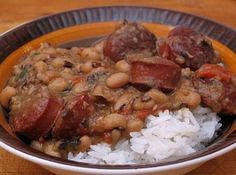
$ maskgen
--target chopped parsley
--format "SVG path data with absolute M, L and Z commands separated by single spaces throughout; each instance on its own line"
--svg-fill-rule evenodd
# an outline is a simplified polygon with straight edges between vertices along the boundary
M 29 71 L 25 68 L 23 68 L 21 72 L 17 75 L 16 74 L 15 80 L 18 81 L 24 78 L 28 72 Z

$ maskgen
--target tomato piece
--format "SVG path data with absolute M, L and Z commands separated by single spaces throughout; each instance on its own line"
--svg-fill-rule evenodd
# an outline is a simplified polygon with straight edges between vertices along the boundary
M 140 120 L 145 121 L 146 117 L 152 113 L 153 112 L 152 109 L 146 109 L 142 110 L 138 111 L 137 110 L 136 115 Z
M 112 138 L 111 132 L 104 132 L 102 136 L 102 140 L 106 143 L 108 144 L 112 144 L 113 139 Z
M 84 79 L 82 76 L 77 76 L 73 78 L 72 81 L 72 85 L 74 85 L 85 80 Z
M 211 78 L 215 78 L 221 81 L 230 81 L 231 79 L 231 73 L 223 67 L 218 65 L 209 64 L 205 64 L 196 72 L 196 76 L 200 78 L 206 78 L 210 79 Z
M 205 64 L 197 71 L 193 80 L 193 83 L 195 88 L 201 96 L 202 100 L 202 102 L 216 112 L 220 112 L 228 115 L 232 115 L 236 114 L 236 87 L 233 82 L 232 80 L 233 74 L 227 70 L 223 67 L 218 65 L 206 64 Z
M 81 134 L 86 134 L 88 133 L 87 122 L 88 118 L 94 109 L 93 105 L 93 101 L 91 97 L 87 93 L 83 93 L 78 95 L 69 101 L 68 102 L 61 116 L 58 118 L 52 131 L 53 136 L 57 137 L 58 138 L 70 138 L 74 136 L 77 136 Z
M 153 58 L 142 59 L 138 60 L 132 60 L 131 65 L 131 82 L 135 84 L 143 84 L 149 86 L 149 87 L 158 88 L 165 90 L 172 90 L 176 88 L 180 79 L 181 73 L 181 69 L 178 65 L 171 61 L 157 57 L 153 57 Z

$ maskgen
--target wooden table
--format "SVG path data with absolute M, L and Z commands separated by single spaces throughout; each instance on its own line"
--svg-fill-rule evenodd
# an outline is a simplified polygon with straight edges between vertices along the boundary
M 142 5 L 154 7 L 159 7 L 173 9 L 199 15 L 205 16 L 230 26 L 236 28 L 236 0 L 228 0 L 224 1 L 220 0 L 171 0 L 104 0 L 39 0 L 35 1 L 25 0 L 0 0 L 0 32 L 4 32 L 8 29 L 28 20 L 41 16 L 72 9 L 96 6 L 121 5 Z M 52 174 L 38 166 L 15 156 L 1 149 L 0 150 L 0 175 L 40 175 L 50 175 Z M 236 150 L 235 150 L 223 156 L 210 161 L 199 168 L 188 174 L 189 175 L 236 175 Z

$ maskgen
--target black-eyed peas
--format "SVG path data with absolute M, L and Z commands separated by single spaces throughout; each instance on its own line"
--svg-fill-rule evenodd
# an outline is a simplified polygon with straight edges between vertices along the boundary
M 73 78 L 74 74 L 74 72 L 69 68 L 64 68 L 60 73 L 61 76 L 66 79 L 70 79 Z
M 109 76 L 106 80 L 106 85 L 110 88 L 114 89 L 116 88 L 120 88 L 126 85 L 129 81 L 129 75 L 125 73 L 119 72 L 117 73 L 115 73 Z
M 127 127 L 127 122 L 125 116 L 117 113 L 113 113 L 111 114 L 110 114 L 104 117 L 103 120 L 103 128 L 106 130 L 110 130 L 115 128 L 124 129 Z
M 92 92 L 92 95 L 96 97 L 102 97 L 108 101 L 108 102 L 112 102 L 115 101 L 116 97 L 116 93 L 115 95 L 114 92 L 113 93 L 110 89 L 103 85 L 98 85 L 96 86 L 95 86 Z
M 136 110 L 150 109 L 151 108 L 155 105 L 155 102 L 151 97 L 147 96 L 142 96 L 140 97 L 135 99 L 134 103 L 133 104 L 133 108 Z
M 94 49 L 99 53 L 103 53 L 104 41 L 102 41 L 100 42 L 94 46 Z
M 80 143 L 78 149 L 79 151 L 83 152 L 87 151 L 90 147 L 90 146 L 92 143 L 92 141 L 90 137 L 86 135 L 82 136 L 80 139 Z
M 87 62 L 86 62 L 80 66 L 80 70 L 85 73 L 90 73 L 88 72 L 92 71 L 93 68 L 92 64 L 93 63 L 89 61 Z
M 33 148 L 37 150 L 42 152 L 43 150 L 43 143 L 41 143 L 38 141 L 34 141 L 36 140 L 32 141 L 31 146 Z
M 52 60 L 52 63 L 51 63 L 54 68 L 60 68 L 64 66 L 64 59 L 59 57 L 60 58 L 56 58 Z
M 44 72 L 48 70 L 48 66 L 45 62 L 41 61 L 37 62 L 36 62 L 34 66 L 34 68 L 35 68 L 37 72 Z
M 168 96 L 161 91 L 157 89 L 152 89 L 146 93 L 145 94 L 144 96 L 148 96 L 152 98 L 156 103 L 161 104 L 167 103 L 169 100 Z
M 8 86 L 4 88 L 1 93 L 0 96 L 1 105 L 5 107 L 6 109 L 8 106 L 9 102 L 12 97 L 16 95 L 17 91 L 14 87 L 13 87 Z
M 88 87 L 86 83 L 84 82 L 80 82 L 76 84 L 75 84 L 72 89 L 72 93 L 75 94 L 79 94 L 83 92 L 88 90 Z
M 111 133 L 112 141 L 112 145 L 114 145 L 118 142 L 121 137 L 122 136 L 120 131 L 117 129 L 113 129 Z
M 100 55 L 96 49 L 91 47 L 87 48 L 84 48 L 81 53 L 81 57 L 87 59 L 95 60 L 99 60 L 100 59 Z
M 63 78 L 56 78 L 49 82 L 48 88 L 52 91 L 55 92 L 60 92 L 66 90 L 68 88 L 69 82 L 67 81 Z
M 56 157 L 61 157 L 60 153 L 59 153 L 57 144 L 55 140 L 51 140 L 53 141 L 48 141 L 43 144 L 43 152 L 49 155 Z
M 121 129 L 125 129 L 127 126 L 127 121 L 124 115 L 123 115 L 116 113 L 111 113 L 111 114 L 104 116 L 99 117 L 98 119 L 91 124 L 91 128 L 92 132 L 96 132 L 101 133 L 105 131 L 108 131 L 116 128 Z
M 144 126 L 144 122 L 138 119 L 132 119 L 128 121 L 127 126 L 127 131 L 130 132 L 137 132 L 141 130 Z
M 181 89 L 176 91 L 174 97 L 175 97 L 174 100 L 177 104 L 181 105 L 185 105 L 190 108 L 193 109 L 199 106 L 201 102 L 201 97 L 198 93 L 193 91 L 194 90 L 185 89 Z
M 122 109 L 131 104 L 135 97 L 135 94 L 130 92 L 126 92 L 118 98 L 113 107 L 116 112 L 122 111 Z
M 130 71 L 131 67 L 125 60 L 122 60 L 118 61 L 115 65 L 116 70 L 118 70 L 120 72 L 124 72 L 125 73 Z

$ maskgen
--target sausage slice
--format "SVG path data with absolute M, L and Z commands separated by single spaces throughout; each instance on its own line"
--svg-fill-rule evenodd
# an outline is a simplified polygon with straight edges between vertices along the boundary
M 131 82 L 134 84 L 142 84 L 146 85 L 150 87 L 163 89 L 166 90 L 172 90 L 176 88 L 180 79 L 181 73 L 181 69 L 178 65 L 171 61 L 157 57 L 153 57 L 153 58 L 140 59 L 131 61 Z
M 211 41 L 208 38 L 201 34 L 189 28 L 183 27 L 176 27 L 169 33 L 168 38 L 166 42 L 160 46 L 160 52 L 162 57 L 169 59 L 180 65 L 182 67 L 188 67 L 192 70 L 196 70 L 201 67 L 201 65 L 208 63 L 215 63 L 219 62 L 219 59 L 215 56 Z
M 148 55 L 152 55 L 156 53 L 156 43 L 155 45 L 156 38 L 154 34 L 149 31 L 143 26 L 137 23 L 128 23 L 127 21 L 123 21 L 125 22 L 119 26 L 114 32 L 109 35 L 104 44 L 104 49 L 103 51 L 104 55 L 116 62 L 125 58 L 127 54 L 138 53 L 144 53 Z
M 63 106 L 61 101 L 56 97 L 49 93 L 48 89 L 41 86 L 37 86 L 27 92 L 22 93 L 18 98 L 17 102 L 13 103 L 12 108 L 10 115 L 9 123 L 11 127 L 14 132 L 20 135 L 26 136 L 27 138 L 36 140 L 43 136 L 47 136 L 53 125 L 58 117 Z
M 93 101 L 91 97 L 86 93 L 84 93 L 76 96 L 69 101 L 67 103 L 62 115 L 58 118 L 52 131 L 53 136 L 59 138 L 70 138 L 74 136 L 77 136 L 81 134 L 85 134 L 88 132 L 87 123 L 88 118 L 92 112 L 93 110 Z

